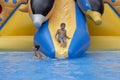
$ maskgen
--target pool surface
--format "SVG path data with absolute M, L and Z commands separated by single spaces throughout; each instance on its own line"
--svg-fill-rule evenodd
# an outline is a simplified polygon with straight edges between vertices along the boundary
M 0 80 L 120 80 L 120 52 L 118 51 L 110 51 L 98 52 L 100 51 L 94 52 L 87 52 L 85 55 L 80 58 L 76 59 L 69 59 L 71 60 L 65 59 L 55 59 L 35 60 L 34 58 L 34 54 L 31 50 L 31 52 L 0 52 Z

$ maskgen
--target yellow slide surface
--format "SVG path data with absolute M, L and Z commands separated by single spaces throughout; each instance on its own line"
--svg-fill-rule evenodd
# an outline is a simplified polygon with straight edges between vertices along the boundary
M 71 40 L 72 39 L 67 40 L 67 46 L 64 48 L 60 46 L 60 45 L 55 38 L 55 35 L 58 29 L 60 29 L 60 25 L 61 23 L 65 23 L 66 25 L 67 35 L 72 38 L 72 37 L 74 33 L 76 28 L 76 24 L 75 11 L 75 5 L 74 0 L 56 0 L 55 3 L 55 7 L 53 12 L 54 16 L 53 14 L 50 20 L 49 27 L 49 28 L 52 38 L 55 48 L 55 51 L 57 51 L 56 53 L 56 57 L 68 57 L 68 51 L 67 53 Z M 59 4 L 60 3 L 62 4 Z

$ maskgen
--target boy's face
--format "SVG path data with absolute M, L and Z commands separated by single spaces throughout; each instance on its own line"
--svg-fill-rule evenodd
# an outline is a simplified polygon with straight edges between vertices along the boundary
M 65 29 L 65 25 L 61 25 L 61 29 L 64 30 Z

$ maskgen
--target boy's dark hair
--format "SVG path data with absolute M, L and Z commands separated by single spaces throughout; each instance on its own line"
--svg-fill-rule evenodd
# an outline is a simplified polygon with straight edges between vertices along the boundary
M 40 47 L 39 45 L 35 45 L 35 47 L 38 51 Z
M 61 23 L 61 26 L 65 26 L 66 24 L 65 23 Z

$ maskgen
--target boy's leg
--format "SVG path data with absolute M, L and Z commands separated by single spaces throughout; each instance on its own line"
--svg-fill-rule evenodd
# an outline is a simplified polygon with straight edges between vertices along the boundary
M 42 58 L 46 58 L 46 56 L 40 52 L 41 59 Z
M 64 45 L 64 41 L 63 40 L 59 38 L 59 40 L 62 48 Z
M 40 54 L 42 54 L 38 51 L 36 51 L 36 55 L 39 59 L 41 56 Z
M 42 58 L 46 58 L 46 56 L 39 51 L 37 49 L 35 53 L 36 55 L 36 57 L 37 59 Z
M 56 40 L 60 43 L 61 42 L 59 38 Z
M 67 43 L 65 38 L 63 39 L 64 47 L 66 47 Z

